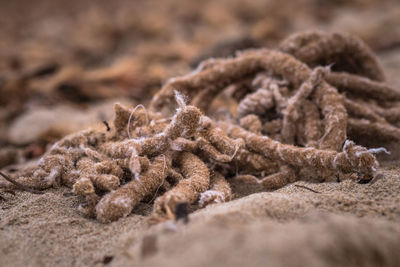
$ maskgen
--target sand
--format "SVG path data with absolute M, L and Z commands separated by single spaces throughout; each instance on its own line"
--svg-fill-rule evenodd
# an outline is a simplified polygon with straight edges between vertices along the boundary
M 18 191 L 15 196 L 2 193 L 7 201 L 0 201 L 0 266 L 71 266 L 102 265 L 108 261 L 115 266 L 133 265 L 148 266 L 229 266 L 242 266 L 247 263 L 253 266 L 301 266 L 315 264 L 321 266 L 354 265 L 377 266 L 399 266 L 400 256 L 396 251 L 400 245 L 400 190 L 399 167 L 389 164 L 379 170 L 385 177 L 372 184 L 360 184 L 350 180 L 338 183 L 324 183 L 316 184 L 300 181 L 273 192 L 264 192 L 248 195 L 227 203 L 212 205 L 190 214 L 188 224 L 170 221 L 151 227 L 147 223 L 145 215 L 151 211 L 151 205 L 143 203 L 128 217 L 109 224 L 102 224 L 94 220 L 85 218 L 76 210 L 80 201 L 65 188 L 48 190 L 44 195 L 34 195 Z M 154 246 L 150 253 L 145 252 L 147 236 L 153 236 Z M 238 196 L 247 194 L 247 188 L 236 186 L 235 192 Z M 315 193 L 295 185 L 304 185 L 320 193 Z

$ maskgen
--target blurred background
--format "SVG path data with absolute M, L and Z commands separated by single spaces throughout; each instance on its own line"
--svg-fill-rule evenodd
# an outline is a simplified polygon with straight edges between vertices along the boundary
M 0 5 L 0 168 L 12 164 L 35 158 L 44 153 L 47 145 L 70 133 L 93 124 L 103 128 L 102 121 L 112 120 L 113 105 L 116 101 L 131 105 L 146 103 L 168 78 L 188 73 L 202 60 L 211 57 L 224 57 L 233 55 L 236 50 L 249 48 L 264 47 L 274 48 L 282 39 L 295 32 L 314 29 L 329 31 L 344 31 L 356 34 L 369 44 L 382 60 L 390 81 L 399 87 L 400 79 L 397 74 L 400 68 L 400 0 L 302 0 L 292 1 L 256 0 L 216 0 L 189 1 L 167 0 L 117 0 L 111 1 L 73 0 L 66 1 L 56 0 L 1 0 Z

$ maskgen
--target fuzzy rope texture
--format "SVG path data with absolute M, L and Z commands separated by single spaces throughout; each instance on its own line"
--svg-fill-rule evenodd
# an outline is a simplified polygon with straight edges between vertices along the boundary
M 206 60 L 193 72 L 185 76 L 170 79 L 153 98 L 149 106 L 139 105 L 131 109 L 116 103 L 114 120 L 109 131 L 84 130 L 68 136 L 56 143 L 38 162 L 38 166 L 20 171 L 12 175 L 16 183 L 0 180 L 0 188 L 16 188 L 17 183 L 36 190 L 43 190 L 51 187 L 68 186 L 83 202 L 79 211 L 104 223 L 117 220 L 130 214 L 141 201 L 154 202 L 154 210 L 149 220 L 156 222 L 176 218 L 177 208 L 182 203 L 200 207 L 231 200 L 234 196 L 230 184 L 233 179 L 242 183 L 256 183 L 265 190 L 274 190 L 300 179 L 318 181 L 333 179 L 373 179 L 379 165 L 375 154 L 387 151 L 383 147 L 367 148 L 358 143 L 364 138 L 374 136 L 382 147 L 388 140 L 400 141 L 400 129 L 398 123 L 400 116 L 400 92 L 386 83 L 383 71 L 370 49 L 359 38 L 343 33 L 304 32 L 288 37 L 277 50 L 262 49 L 239 52 L 236 57 Z M 176 108 L 173 112 L 165 107 Z

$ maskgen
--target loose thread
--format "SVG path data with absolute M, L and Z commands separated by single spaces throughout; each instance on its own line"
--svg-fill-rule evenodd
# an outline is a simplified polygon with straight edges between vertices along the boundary
M 18 182 L 14 180 L 7 175 L 2 172 L 0 172 L 0 175 L 6 180 L 13 184 L 19 189 L 23 191 L 26 191 L 35 194 L 44 194 L 44 192 L 42 191 L 36 190 L 32 188 L 25 186 Z
M 295 184 L 294 186 L 296 187 L 305 189 L 310 191 L 314 193 L 320 194 L 322 193 L 306 186 L 300 185 Z
M 148 114 L 146 108 L 145 109 L 144 105 L 140 104 L 138 105 L 132 110 L 128 120 L 127 129 L 127 131 L 129 139 L 131 139 L 130 130 L 130 123 L 133 115 L 136 111 L 139 107 L 140 108 L 144 109 L 146 118 L 146 125 L 150 124 L 149 123 Z

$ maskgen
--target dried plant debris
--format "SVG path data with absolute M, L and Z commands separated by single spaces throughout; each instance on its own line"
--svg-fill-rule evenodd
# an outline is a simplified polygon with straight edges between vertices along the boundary
M 150 219 L 155 222 L 177 218 L 180 206 L 201 207 L 230 200 L 234 197 L 230 185 L 231 178 L 240 183 L 250 182 L 258 184 L 265 190 L 273 190 L 302 179 L 306 180 L 323 181 L 343 179 L 370 180 L 375 176 L 379 164 L 374 154 L 387 151 L 383 147 L 367 148 L 358 143 L 365 137 L 372 136 L 381 141 L 380 146 L 384 146 L 386 141 L 400 140 L 400 130 L 398 123 L 400 116 L 400 92 L 384 82 L 384 75 L 376 59 L 368 47 L 356 37 L 341 33 L 306 32 L 294 35 L 283 42 L 278 50 L 258 49 L 241 52 L 232 58 L 210 59 L 200 64 L 196 70 L 188 75 L 170 79 L 155 96 L 147 109 L 142 104 L 132 109 L 116 103 L 114 121 L 99 130 L 86 130 L 67 136 L 55 144 L 40 160 L 37 167 L 23 170 L 11 175 L 13 183 L 0 179 L 0 188 L 42 190 L 63 185 L 72 188 L 73 193 L 84 201 L 80 211 L 105 223 L 117 220 L 130 214 L 140 201 L 154 201 L 154 209 Z M 231 114 L 221 117 L 211 112 L 211 102 L 223 96 L 231 95 L 234 100 L 226 109 Z M 174 107 L 178 106 L 172 114 L 166 107 Z

